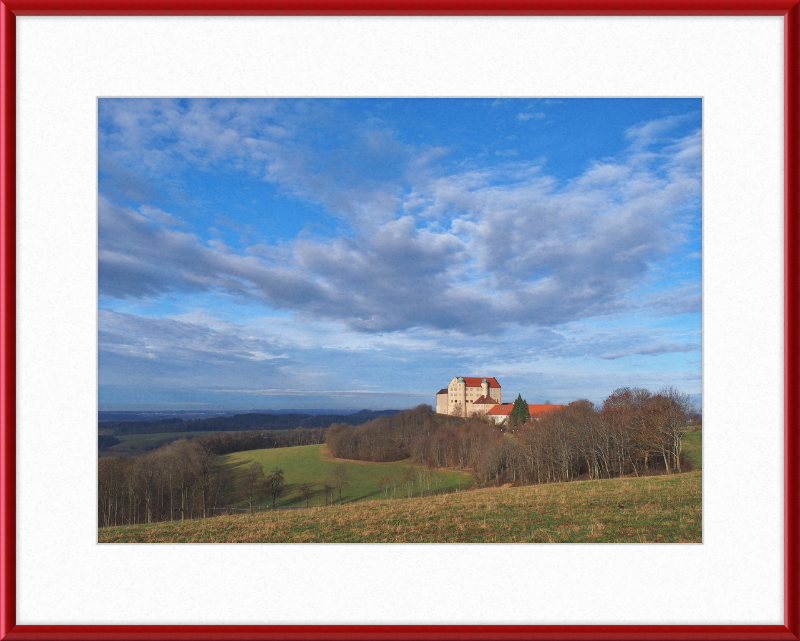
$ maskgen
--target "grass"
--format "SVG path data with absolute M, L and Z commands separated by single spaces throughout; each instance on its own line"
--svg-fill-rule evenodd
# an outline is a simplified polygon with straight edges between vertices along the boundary
M 399 480 L 405 468 L 420 469 L 406 462 L 386 463 L 363 462 L 330 458 L 326 445 L 308 445 L 295 447 L 255 450 L 230 454 L 220 457 L 218 464 L 228 466 L 235 476 L 237 488 L 240 484 L 239 479 L 252 462 L 260 462 L 266 474 L 276 467 L 284 470 L 286 484 L 284 494 L 276 503 L 280 507 L 305 506 L 305 500 L 299 495 L 299 485 L 305 482 L 314 483 L 316 490 L 320 490 L 320 483 L 330 478 L 337 463 L 346 465 L 352 476 L 349 488 L 342 493 L 342 502 L 347 503 L 383 497 L 378 481 L 385 475 Z M 435 493 L 466 487 L 471 481 L 469 474 L 458 470 L 431 470 L 431 488 Z M 248 506 L 247 497 L 240 488 L 236 489 L 231 506 Z M 321 505 L 325 499 L 319 492 L 311 501 L 312 505 Z M 271 499 L 264 497 L 253 505 L 271 506 Z M 401 496 L 400 487 L 396 495 Z
M 500 542 L 674 542 L 701 543 L 701 471 L 684 474 L 565 483 L 513 488 L 500 488 L 408 499 L 366 501 L 340 506 L 310 508 L 306 510 L 272 511 L 176 522 L 99 529 L 99 542 Z
M 702 469 L 702 431 L 700 430 L 694 432 L 690 432 L 685 435 L 683 442 L 683 452 L 688 460 L 691 462 L 695 469 Z

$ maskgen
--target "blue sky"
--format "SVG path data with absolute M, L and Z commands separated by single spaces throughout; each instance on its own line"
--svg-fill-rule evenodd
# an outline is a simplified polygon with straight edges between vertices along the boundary
M 99 108 L 99 409 L 407 408 L 427 401 L 455 375 L 496 376 L 508 401 L 520 393 L 531 403 L 600 400 L 622 385 L 655 389 L 668 385 L 701 395 L 701 101 L 697 99 L 414 99 L 196 100 L 100 99 Z

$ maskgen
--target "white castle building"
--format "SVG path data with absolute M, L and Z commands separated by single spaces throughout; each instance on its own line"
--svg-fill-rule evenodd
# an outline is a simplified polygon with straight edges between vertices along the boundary
M 479 377 L 455 377 L 449 382 L 448 387 L 439 391 L 436 396 L 436 413 L 469 417 L 475 413 L 488 413 L 494 406 L 502 404 L 502 397 L 501 386 L 495 378 Z

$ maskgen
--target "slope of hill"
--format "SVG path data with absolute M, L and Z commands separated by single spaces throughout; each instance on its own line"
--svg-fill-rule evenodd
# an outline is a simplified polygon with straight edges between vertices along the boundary
M 286 486 L 283 495 L 277 501 L 278 507 L 305 506 L 305 500 L 299 493 L 299 483 L 313 483 L 316 494 L 311 500 L 311 505 L 321 505 L 326 501 L 320 491 L 321 483 L 332 477 L 334 467 L 339 464 L 346 466 L 351 476 L 349 486 L 342 492 L 342 503 L 383 497 L 379 483 L 382 477 L 390 480 L 397 485 L 394 496 L 405 496 L 408 490 L 401 477 L 406 470 L 414 471 L 413 477 L 410 481 L 412 494 L 419 494 L 420 481 L 427 481 L 426 493 L 442 492 L 466 487 L 472 480 L 467 472 L 442 469 L 431 470 L 405 462 L 375 463 L 336 459 L 332 459 L 325 444 L 238 452 L 221 456 L 217 464 L 227 466 L 232 471 L 238 488 L 233 497 L 232 506 L 247 506 L 248 502 L 240 481 L 249 464 L 259 462 L 267 474 L 274 468 L 284 469 Z M 269 506 L 272 500 L 262 496 L 254 505 Z
M 170 442 L 184 438 L 190 438 L 215 433 L 206 431 L 192 431 L 190 432 L 171 432 L 136 434 L 122 435 L 118 437 L 100 435 L 100 445 L 98 453 L 100 458 L 111 456 L 140 456 Z M 103 439 L 114 439 L 118 443 L 103 445 Z
M 282 510 L 198 520 L 99 529 L 98 542 L 632 542 L 702 542 L 701 471 L 685 474 L 564 483 L 513 488 L 501 488 L 409 499 L 366 501 L 349 505 L 293 510 Z

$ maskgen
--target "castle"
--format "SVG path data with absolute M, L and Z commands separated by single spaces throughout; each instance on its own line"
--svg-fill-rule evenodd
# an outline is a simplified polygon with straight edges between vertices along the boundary
M 470 416 L 475 413 L 489 413 L 492 408 L 502 404 L 502 397 L 501 386 L 495 378 L 467 377 L 454 377 L 446 387 L 439 391 L 436 396 L 436 412 L 444 414 Z
M 436 393 L 436 413 L 467 417 L 475 415 L 485 415 L 492 418 L 496 424 L 501 424 L 507 421 L 513 407 L 513 403 L 502 403 L 502 389 L 496 378 L 467 377 L 455 376 L 446 387 Z M 528 405 L 531 417 L 564 406 L 548 404 L 549 405 Z

